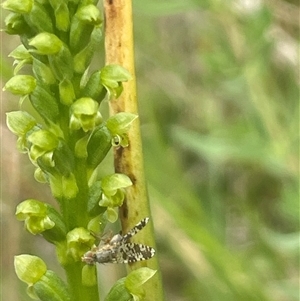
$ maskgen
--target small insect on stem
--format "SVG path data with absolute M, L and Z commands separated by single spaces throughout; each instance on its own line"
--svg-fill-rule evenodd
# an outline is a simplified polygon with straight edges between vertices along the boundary
M 135 262 L 149 259 L 153 257 L 155 253 L 155 249 L 149 246 L 147 246 L 142 244 L 132 243 L 128 240 L 137 233 L 144 228 L 149 221 L 149 217 L 146 217 L 133 227 L 129 232 L 124 235 L 118 234 L 115 235 L 106 243 L 97 247 L 95 246 L 89 251 L 84 254 L 82 258 L 82 261 L 89 265 L 93 265 L 98 262 L 99 263 L 131 263 Z

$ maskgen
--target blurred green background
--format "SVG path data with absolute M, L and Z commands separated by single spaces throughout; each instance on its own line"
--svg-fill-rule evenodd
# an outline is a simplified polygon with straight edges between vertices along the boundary
M 137 0 L 133 1 L 136 63 L 140 117 L 142 128 L 145 167 L 166 297 L 169 301 L 229 301 L 233 300 L 282 301 L 299 300 L 299 59 L 299 3 L 295 0 L 226 0 Z M 31 197 L 43 200 L 52 199 L 47 187 L 32 181 L 33 168 L 26 157 L 17 154 L 14 136 L 6 130 L 4 112 L 18 109 L 18 100 L 7 93 L 2 93 L 2 215 L 2 285 L 3 300 L 29 300 L 24 291 L 24 286 L 17 280 L 13 270 L 13 255 L 26 252 L 55 259 L 54 249 L 38 237 L 31 237 L 14 218 L 15 205 L 23 199 Z M 18 38 L 2 34 L 2 80 L 6 81 L 12 75 L 11 62 L 6 55 L 18 45 Z M 100 266 L 107 276 L 120 267 Z M 54 261 L 48 265 L 50 269 L 59 269 Z M 111 278 L 117 277 L 118 270 Z

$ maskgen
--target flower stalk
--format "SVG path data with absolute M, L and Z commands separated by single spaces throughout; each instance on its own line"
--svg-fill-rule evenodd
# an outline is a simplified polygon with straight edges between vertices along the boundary
M 136 84 L 134 58 L 133 26 L 132 9 L 132 1 L 128 0 L 104 0 L 104 5 L 106 25 L 105 30 L 105 44 L 106 64 L 118 64 L 126 68 L 132 76 L 132 80 L 124 83 L 122 95 L 116 100 L 110 101 L 110 114 L 114 115 L 121 111 L 123 111 L 138 115 L 138 109 L 136 91 Z M 146 216 L 151 216 L 149 201 L 147 194 L 144 171 L 141 137 L 139 120 L 136 120 L 131 127 L 127 134 L 129 147 L 116 149 L 114 151 L 114 159 L 115 171 L 118 173 L 123 173 L 130 176 L 133 184 L 127 190 L 126 198 L 120 208 L 120 216 L 123 228 L 125 232 L 129 230 L 139 220 Z M 128 266 L 129 270 L 133 271 L 142 267 L 148 267 L 158 271 L 145 285 L 148 294 L 143 299 L 147 301 L 158 300 L 156 301 L 164 300 L 161 277 L 157 257 L 155 257 L 145 262 L 136 262 Z M 149 245 L 155 246 L 155 242 L 153 225 L 151 225 L 141 233 L 140 240 Z
M 136 122 L 137 117 L 132 110 L 122 110 L 107 119 L 103 118 L 99 106 L 104 100 L 117 102 L 123 91 L 123 83 L 132 79 L 130 73 L 120 64 L 109 64 L 100 67 L 94 72 L 90 71 L 91 60 L 96 49 L 100 47 L 102 36 L 103 14 L 96 5 L 98 1 L 80 0 L 65 1 L 61 0 L 38 1 L 34 0 L 8 0 L 2 3 L 2 7 L 10 12 L 5 21 L 7 34 L 20 36 L 21 43 L 10 55 L 15 61 L 14 75 L 6 84 L 3 89 L 20 96 L 20 110 L 7 113 L 7 126 L 18 138 L 17 147 L 22 153 L 26 153 L 36 169 L 34 173 L 36 180 L 49 186 L 53 196 L 58 203 L 59 211 L 41 200 L 30 199 L 22 201 L 17 207 L 16 214 L 17 220 L 24 221 L 26 230 L 34 235 L 41 235 L 56 248 L 57 257 L 59 262 L 65 270 L 67 282 L 62 281 L 53 271 L 48 270 L 45 262 L 38 257 L 24 254 L 15 258 L 15 269 L 19 278 L 28 285 L 27 293 L 30 297 L 50 301 L 99 301 L 96 268 L 86 267 L 82 257 L 97 241 L 91 233 L 97 231 L 101 235 L 107 223 L 117 221 L 119 208 L 127 198 L 126 191 L 132 184 L 132 180 L 125 173 L 108 174 L 102 178 L 97 176 L 101 163 L 111 148 L 115 147 L 120 151 L 130 146 L 128 131 Z M 21 108 L 24 102 L 29 102 L 40 117 L 39 120 Z M 154 275 L 151 271 L 134 280 L 142 284 Z M 127 289 L 129 293 L 133 286 L 132 294 L 141 294 L 131 282 Z M 39 275 L 31 277 L 34 265 Z

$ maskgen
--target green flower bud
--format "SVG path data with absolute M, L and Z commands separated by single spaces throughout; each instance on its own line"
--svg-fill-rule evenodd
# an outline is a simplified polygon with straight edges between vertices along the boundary
M 34 118 L 26 112 L 18 111 L 14 112 L 7 113 L 7 123 L 8 127 L 14 134 L 18 135 L 17 146 L 18 150 L 21 152 L 26 153 L 28 150 L 30 146 L 27 140 L 27 136 L 31 131 L 38 130 L 37 124 Z
M 101 71 L 95 71 L 90 77 L 82 92 L 82 96 L 83 95 L 86 97 L 90 97 L 97 101 L 99 103 L 103 100 L 106 94 L 106 90 L 102 84 L 101 81 Z
M 104 212 L 105 210 L 105 208 L 99 206 L 99 202 L 101 198 L 102 192 L 101 185 L 101 181 L 97 181 L 93 183 L 89 189 L 89 196 L 87 208 L 89 216 L 96 216 Z
M 31 10 L 28 14 L 24 14 L 24 18 L 30 27 L 34 29 L 38 32 L 45 32 L 52 33 L 53 31 L 53 26 L 51 18 L 48 13 L 44 6 L 39 3 L 36 1 L 34 1 L 34 4 Z
M 64 198 L 68 199 L 72 199 L 76 197 L 78 193 L 78 188 L 77 184 L 76 179 L 73 173 L 71 173 L 68 175 L 62 175 L 57 172 L 58 171 L 53 171 L 49 170 L 48 173 L 48 177 L 51 190 L 52 193 L 55 198 L 60 199 Z
M 117 221 L 118 217 L 118 213 L 115 209 L 111 207 L 107 207 L 107 210 L 105 212 L 106 217 L 109 222 L 111 223 L 115 223 Z
M 95 27 L 91 35 L 91 39 L 87 46 L 80 51 L 80 52 L 75 55 L 74 60 L 74 68 L 75 72 L 79 73 L 84 73 L 91 61 L 94 53 L 97 48 L 97 46 L 99 46 L 102 36 L 102 32 L 100 28 L 96 27 Z
M 28 137 L 28 141 L 33 144 L 32 145 L 29 152 L 30 158 L 34 161 L 36 161 L 39 157 L 44 155 L 47 153 L 51 153 L 51 160 L 52 162 L 53 151 L 58 145 L 59 141 L 57 137 L 53 134 L 50 132 L 46 130 L 39 130 L 34 132 Z M 51 166 L 54 164 L 50 164 Z
M 10 13 L 5 19 L 5 23 L 6 29 L 5 27 L 5 32 L 11 35 L 22 35 L 26 33 L 28 33 L 27 34 L 31 32 L 31 28 L 28 25 L 24 19 L 23 15 L 16 13 Z
M 56 253 L 58 261 L 61 264 L 59 265 L 65 266 L 73 262 L 72 261 L 68 256 L 67 251 L 67 244 L 66 240 L 61 240 L 63 241 L 60 241 L 55 244 L 56 248 Z
M 102 215 L 99 215 L 95 217 L 90 220 L 87 226 L 87 229 L 92 233 L 101 233 L 101 222 L 103 218 L 102 219 Z
M 24 136 L 32 129 L 37 125 L 35 118 L 31 116 L 31 115 L 24 111 L 12 111 L 14 112 L 10 112 L 6 113 L 7 117 L 7 125 L 11 132 L 19 136 Z
M 119 113 L 115 114 L 117 115 L 112 116 L 107 120 L 106 124 L 111 133 L 113 137 L 111 142 L 113 146 L 117 147 L 121 146 L 122 147 L 126 147 L 129 145 L 129 141 L 127 135 L 128 130 L 130 129 L 131 125 L 136 118 L 138 118 L 138 116 L 134 114 L 123 112 Z
M 32 199 L 24 201 L 18 205 L 16 211 L 16 215 L 17 219 L 21 221 L 25 221 L 25 226 L 28 231 L 34 235 L 39 234 L 49 229 L 54 228 L 55 224 L 50 218 L 47 214 L 48 214 L 48 208 L 46 204 L 39 201 Z
M 46 85 L 51 85 L 55 83 L 56 81 L 56 79 L 50 67 L 41 61 L 35 58 L 33 58 L 33 67 L 32 65 L 33 72 L 38 81 Z
M 7 90 L 14 94 L 19 95 L 23 95 L 30 94 L 36 87 L 36 80 L 33 76 L 27 75 L 17 75 L 13 77 L 4 85 L 3 91 Z
M 72 172 L 73 172 L 75 167 L 74 156 L 72 152 L 67 144 L 64 140 L 60 139 L 58 145 L 55 149 L 53 155 L 53 159 L 55 163 L 56 169 L 59 173 L 67 177 L 69 177 Z
M 107 219 L 111 222 L 115 222 L 118 216 L 117 212 L 114 208 L 122 205 L 125 197 L 125 193 L 123 189 L 132 185 L 130 178 L 125 175 L 121 174 L 115 174 L 108 176 L 104 177 L 101 182 L 101 190 L 103 191 L 101 199 L 98 206 L 107 207 L 106 213 Z
M 134 298 L 134 300 L 143 300 L 145 296 L 145 291 L 142 285 L 155 275 L 157 271 L 149 268 L 147 267 L 141 267 L 140 269 L 134 270 L 129 273 L 125 279 L 125 287 L 130 293 Z
M 98 111 L 98 107 L 99 107 L 98 103 L 92 99 L 87 97 L 84 97 L 79 99 L 75 101 L 71 107 L 70 128 L 73 130 L 78 130 L 81 128 L 86 132 L 90 130 L 93 130 L 95 126 L 99 125 L 102 121 L 102 118 L 100 112 Z
M 111 195 L 107 195 L 103 193 L 102 196 L 101 200 L 99 201 L 99 205 L 105 207 L 118 207 L 122 205 L 125 197 L 125 194 L 123 190 L 119 189 L 117 190 L 116 190 L 115 194 Z
M 76 17 L 81 21 L 87 24 L 92 24 L 90 25 L 98 26 L 102 24 L 103 20 L 101 14 L 99 10 L 96 6 L 92 4 L 87 4 L 89 5 L 81 6 L 76 13 Z
M 53 271 L 49 270 L 47 270 L 45 274 L 33 285 L 34 291 L 35 293 L 41 301 L 71 301 L 71 297 L 67 286 Z
M 28 50 L 27 50 L 23 44 L 22 44 L 18 46 L 7 56 L 14 58 L 17 62 L 19 61 L 32 59 L 32 57 Z
M 62 2 L 58 4 L 54 9 L 56 24 L 56 28 L 59 30 L 66 32 L 68 31 L 70 24 L 69 10 L 68 7 L 67 3 L 63 2 Z
M 51 55 L 48 57 L 51 68 L 57 79 L 57 80 L 62 81 L 65 79 L 71 79 L 73 76 L 73 58 L 69 50 L 66 45 L 63 45 L 59 52 L 54 55 Z
M 24 46 L 25 45 L 20 45 L 12 51 L 8 56 L 11 57 L 13 57 L 15 60 L 13 64 L 13 65 L 17 65 L 16 66 L 14 70 L 14 74 L 16 74 L 27 64 L 32 64 L 32 56 Z
M 49 121 L 56 122 L 58 118 L 59 114 L 59 109 L 58 104 L 54 95 L 50 92 L 46 86 L 39 85 L 38 84 L 32 93 L 31 93 L 30 97 L 30 101 L 32 105 L 44 120 Z
M 89 42 L 90 36 L 92 31 L 95 26 L 100 26 L 102 22 L 102 18 L 99 9 L 95 5 L 89 4 L 90 5 L 81 6 L 78 10 L 74 16 L 71 21 L 70 34 L 70 46 L 73 52 L 77 53 L 79 51 L 83 48 L 83 45 L 85 45 Z
M 32 9 L 34 2 L 34 0 L 7 0 L 1 4 L 3 8 L 4 9 L 12 11 L 16 13 L 24 14 L 29 13 Z
M 88 287 L 97 285 L 97 274 L 96 265 L 84 265 L 84 266 L 82 270 L 82 283 L 83 285 Z
M 38 168 L 35 169 L 34 173 L 34 177 L 37 182 L 45 184 L 43 183 L 47 183 L 47 178 L 44 172 L 43 170 L 42 172 L 42 169 L 38 167 Z
M 74 89 L 71 81 L 67 79 L 63 79 L 59 84 L 59 88 L 60 100 L 62 104 L 69 106 L 72 104 L 75 99 L 76 96 L 75 95 Z
M 37 35 L 29 41 L 29 45 L 34 47 L 36 49 L 30 49 L 30 51 L 41 55 L 52 55 L 56 54 L 61 50 L 63 46 L 63 42 L 55 35 L 47 32 L 42 32 Z
M 112 196 L 116 194 L 119 189 L 123 189 L 128 187 L 132 185 L 132 182 L 128 176 L 123 174 L 116 173 L 108 176 L 106 176 L 104 177 L 101 182 L 101 187 L 103 191 L 106 196 Z
M 67 199 L 71 199 L 76 197 L 78 193 L 79 190 L 77 184 L 76 179 L 73 173 L 72 173 L 68 176 L 62 176 L 62 185 L 63 197 Z
M 128 147 L 129 143 L 128 136 L 125 134 L 121 135 L 117 135 L 113 136 L 111 143 L 112 143 L 112 146 L 117 147 L 121 146 L 121 147 L 125 148 L 123 147 Z
M 82 227 L 78 228 L 76 228 L 67 233 L 67 242 L 68 254 L 72 257 L 74 261 L 80 261 L 81 259 L 82 254 L 86 252 L 93 246 L 95 242 L 95 238 L 89 233 L 89 231 Z
M 106 156 L 111 147 L 111 135 L 106 126 L 102 125 L 101 125 L 96 128 L 95 128 L 90 137 L 87 146 L 87 152 L 88 156 L 87 160 L 87 164 L 90 169 L 95 169 L 103 160 Z
M 43 260 L 38 257 L 30 255 L 24 254 L 23 255 L 19 255 L 14 257 L 14 263 L 15 271 L 19 279 L 24 282 L 30 285 L 35 283 L 40 280 L 42 276 L 46 273 L 47 269 L 47 267 Z
M 16 218 L 21 221 L 25 221 L 25 226 L 28 231 L 34 235 L 38 234 L 42 234 L 45 239 L 50 242 L 54 243 L 61 240 L 65 239 L 66 233 L 66 228 L 59 213 L 51 206 L 34 199 L 31 199 L 24 201 L 17 206 L 16 213 Z
M 108 65 L 101 69 L 101 82 L 106 88 L 109 94 L 110 98 L 118 98 L 122 92 L 123 90 L 122 82 L 126 82 L 132 78 L 129 72 L 124 68 L 118 65 L 110 64 L 112 65 Z
M 135 114 L 125 112 L 121 112 L 109 117 L 109 118 L 106 123 L 107 127 L 113 135 L 119 134 L 120 135 L 127 133 L 131 126 L 134 120 L 138 118 L 139 117 Z
M 62 198 L 64 193 L 63 189 L 62 180 L 62 176 L 56 173 L 54 174 L 49 173 L 48 175 L 49 179 L 49 182 L 52 194 L 56 199 L 60 199 Z
M 89 137 L 89 135 L 85 135 L 85 136 L 78 140 L 75 145 L 75 156 L 78 158 L 87 158 L 88 154 L 87 153 L 87 145 Z
M 56 244 L 56 243 L 65 239 L 67 233 L 66 231 L 66 227 L 64 223 L 60 214 L 51 206 L 47 204 L 47 214 L 51 221 L 55 223 L 55 226 L 52 228 L 43 232 L 42 234 L 45 239 L 50 242 Z

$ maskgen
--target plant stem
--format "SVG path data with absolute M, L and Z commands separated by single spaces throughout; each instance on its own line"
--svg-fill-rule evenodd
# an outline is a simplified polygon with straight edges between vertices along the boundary
M 72 301 L 95 301 L 99 300 L 98 286 L 94 285 L 89 287 L 82 285 L 81 272 L 82 268 L 81 264 L 77 263 L 73 263 L 75 264 L 70 264 L 65 267 L 65 269 L 67 276 L 68 282 L 70 287 L 73 298 L 77 298 Z
M 110 113 L 113 115 L 119 112 L 128 112 L 138 114 L 138 110 L 136 92 L 136 80 L 134 63 L 132 9 L 132 2 L 129 0 L 104 0 L 104 7 L 106 24 L 105 31 L 105 42 L 106 64 L 118 64 L 127 69 L 132 76 L 132 80 L 124 84 L 124 89 L 120 97 L 116 100 L 110 100 Z M 114 153 L 114 163 L 116 172 L 126 174 L 132 179 L 133 185 L 127 189 L 126 198 L 120 210 L 120 215 L 123 231 L 126 232 L 144 217 L 151 216 L 150 209 L 145 180 L 140 129 L 139 121 L 136 120 L 128 133 L 129 143 L 129 147 L 116 149 Z M 157 256 L 150 260 L 141 262 L 137 262 L 129 265 L 129 270 L 134 270 L 140 267 L 147 267 L 158 270 L 154 277 L 145 284 L 146 296 L 144 301 L 157 301 L 164 300 L 162 285 Z M 155 242 L 153 225 L 152 223 L 138 234 L 139 239 L 139 243 L 150 245 L 155 247 Z

